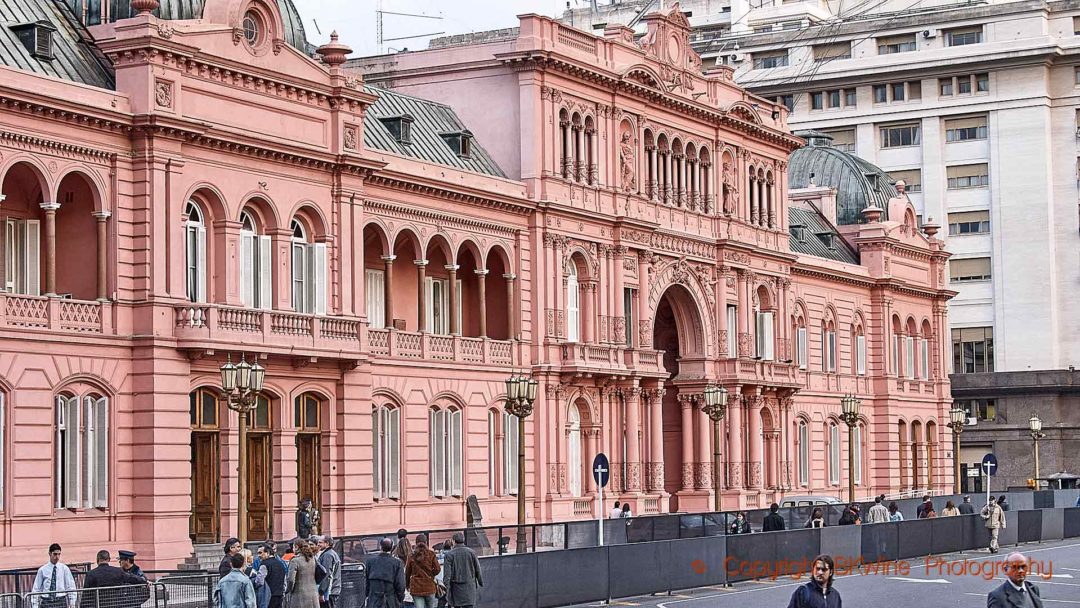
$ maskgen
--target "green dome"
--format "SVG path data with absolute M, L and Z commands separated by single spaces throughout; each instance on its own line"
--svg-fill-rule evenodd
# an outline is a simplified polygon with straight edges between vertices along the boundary
M 837 225 L 862 223 L 861 211 L 872 204 L 882 208 L 887 214 L 888 202 L 895 194 L 895 181 L 885 171 L 855 155 L 832 147 L 832 137 L 825 133 L 807 130 L 794 132 L 809 143 L 791 154 L 788 167 L 789 189 L 809 187 L 811 181 L 818 186 L 831 187 L 837 190 Z

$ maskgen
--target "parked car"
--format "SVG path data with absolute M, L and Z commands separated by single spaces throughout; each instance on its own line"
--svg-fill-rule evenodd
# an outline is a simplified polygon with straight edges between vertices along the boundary
M 824 495 L 792 495 L 783 497 L 779 504 L 781 508 L 810 506 L 827 505 L 839 505 L 844 503 L 835 497 Z

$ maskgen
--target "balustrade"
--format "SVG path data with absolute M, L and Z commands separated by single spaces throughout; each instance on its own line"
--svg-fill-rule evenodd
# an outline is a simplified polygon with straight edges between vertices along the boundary
M 104 309 L 111 309 L 111 304 L 95 301 L 83 301 L 51 297 L 0 293 L 0 312 L 3 316 L 1 323 L 5 327 L 35 329 L 47 329 L 80 333 L 94 333 L 98 334 L 111 333 L 111 314 L 107 314 Z

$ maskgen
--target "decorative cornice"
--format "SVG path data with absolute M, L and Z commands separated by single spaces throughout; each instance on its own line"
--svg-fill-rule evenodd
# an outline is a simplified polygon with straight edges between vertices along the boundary
M 368 180 L 368 184 L 396 189 L 439 198 L 443 200 L 448 200 L 473 204 L 521 215 L 528 215 L 534 211 L 533 205 L 515 202 L 509 198 L 500 200 L 494 197 L 454 190 L 438 185 L 445 182 L 421 183 L 416 181 L 417 176 L 410 176 L 404 175 L 400 177 L 382 174 L 373 174 Z M 522 201 L 528 200 L 522 197 Z
M 434 222 L 441 225 L 450 225 L 461 229 L 483 231 L 491 235 L 513 238 L 519 230 L 501 224 L 466 218 L 459 214 L 451 214 L 438 212 L 411 206 L 402 205 L 386 201 L 366 198 L 365 205 L 368 209 L 403 219 L 419 219 Z
M 9 109 L 39 116 L 54 121 L 65 121 L 97 129 L 104 129 L 117 132 L 130 133 L 132 128 L 130 121 L 126 119 L 111 119 L 80 112 L 50 104 L 28 101 L 14 98 L 0 94 L 0 109 Z
M 110 162 L 117 158 L 117 154 L 96 149 L 13 132 L 0 130 L 0 142 L 23 149 L 32 149 L 70 158 L 95 162 Z

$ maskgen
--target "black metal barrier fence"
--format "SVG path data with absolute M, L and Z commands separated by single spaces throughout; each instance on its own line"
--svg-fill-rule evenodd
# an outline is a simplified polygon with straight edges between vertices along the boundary
M 812 557 L 824 553 L 836 557 L 838 573 L 855 572 L 901 576 L 902 560 L 988 547 L 990 535 L 982 518 L 978 514 L 896 522 L 696 538 L 682 538 L 641 543 L 488 557 L 480 559 L 484 582 L 479 607 L 547 608 L 756 579 L 808 580 Z M 1007 527 L 1000 531 L 999 543 L 1004 546 L 1022 543 L 1080 537 L 1080 507 L 1005 512 Z

